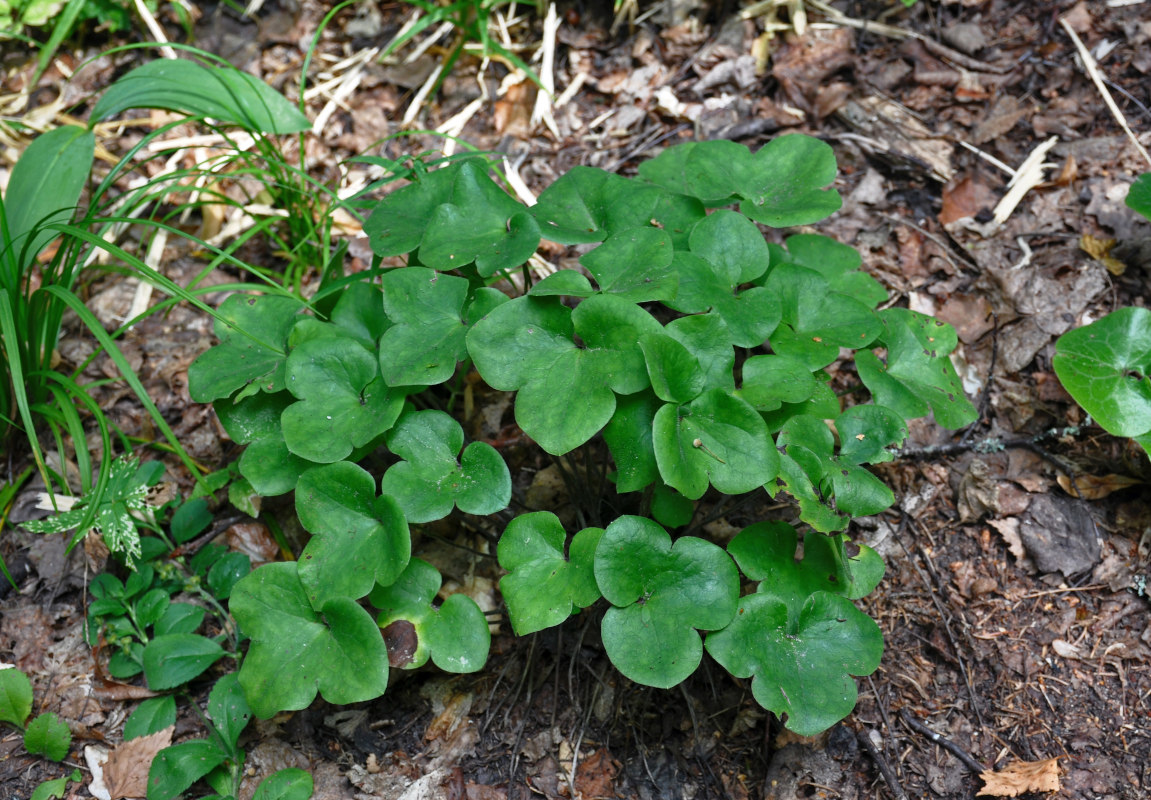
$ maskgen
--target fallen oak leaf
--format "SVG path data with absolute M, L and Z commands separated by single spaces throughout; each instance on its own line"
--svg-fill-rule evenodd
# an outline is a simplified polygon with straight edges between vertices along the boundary
M 1100 499 L 1114 492 L 1144 483 L 1144 481 L 1133 477 L 1115 474 L 1100 476 L 1086 474 L 1078 475 L 1073 479 L 1060 472 L 1057 477 L 1057 481 L 1067 494 L 1073 497 L 1094 500 Z
M 112 800 L 119 798 L 144 797 L 147 793 L 147 784 L 150 765 L 158 752 L 171 745 L 174 726 L 170 726 L 152 734 L 131 739 L 117 746 L 109 755 L 104 767 L 104 781 Z
M 1014 797 L 1029 792 L 1054 792 L 1060 790 L 1058 757 L 1036 762 L 1013 762 L 1000 771 L 984 771 L 980 776 L 986 785 L 978 792 L 976 796 Z

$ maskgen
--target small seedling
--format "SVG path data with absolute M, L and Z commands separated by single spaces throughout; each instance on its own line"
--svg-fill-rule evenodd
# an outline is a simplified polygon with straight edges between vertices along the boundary
M 50 712 L 39 715 L 29 721 L 31 715 L 33 698 L 31 682 L 25 674 L 11 665 L 4 665 L 0 670 L 0 722 L 8 723 L 22 732 L 26 751 L 34 755 L 41 755 L 53 761 L 61 761 L 67 756 L 71 742 L 71 732 L 57 714 Z

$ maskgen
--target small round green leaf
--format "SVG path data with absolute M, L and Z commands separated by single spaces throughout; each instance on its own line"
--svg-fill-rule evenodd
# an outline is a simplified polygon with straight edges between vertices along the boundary
M 602 625 L 602 639 L 611 661 L 625 676 L 645 685 L 666 688 L 680 683 L 697 668 L 703 651 L 698 630 L 715 630 L 728 624 L 734 615 L 739 591 L 738 572 L 729 557 L 719 547 L 695 537 L 682 537 L 673 544 L 669 535 L 656 523 L 643 517 L 622 516 L 607 527 L 596 548 L 594 570 L 598 586 L 613 607 L 606 612 Z
M 579 532 L 572 540 L 569 555 L 565 557 L 566 534 L 558 518 L 550 512 L 535 512 L 518 516 L 509 523 L 500 539 L 497 552 L 500 566 L 511 573 L 500 580 L 500 590 L 508 607 L 509 618 L 516 633 L 521 636 L 560 624 L 572 614 L 574 609 L 590 607 L 600 596 L 593 570 L 593 557 L 603 529 L 589 527 Z
M 1070 331 L 1057 340 L 1053 367 L 1064 388 L 1104 429 L 1116 436 L 1139 437 L 1151 432 L 1151 311 L 1137 306 L 1120 309 L 1084 327 Z M 1151 180 L 1151 176 L 1145 174 L 1140 180 Z
M 314 610 L 297 575 L 297 564 L 283 562 L 263 565 L 237 584 L 230 600 L 230 610 L 241 630 L 253 640 L 239 672 L 239 680 L 252 711 L 265 720 L 279 711 L 305 709 L 314 699 L 318 690 L 331 704 L 346 704 L 372 699 L 383 694 L 388 682 L 388 656 L 377 624 L 357 602 L 347 597 L 337 597 L 323 606 L 321 613 Z
M 708 635 L 706 645 L 710 654 L 735 677 L 754 677 L 751 690 L 758 703 L 782 717 L 786 715 L 785 726 L 803 737 L 817 735 L 845 717 L 855 707 L 857 691 L 853 676 L 871 674 L 878 666 L 882 653 L 882 634 L 875 622 L 855 608 L 848 599 L 819 591 L 807 599 L 798 615 L 790 616 L 787 605 L 776 597 L 758 593 L 742 598 L 733 622 L 727 628 Z
M 720 209 L 701 220 L 693 227 L 689 240 L 690 251 L 718 267 L 725 274 L 735 275 L 737 284 L 748 283 L 763 275 L 769 264 L 769 252 L 763 234 L 747 217 L 725 209 Z
M 41 755 L 52 761 L 60 761 L 67 757 L 71 742 L 71 733 L 67 725 L 57 714 L 50 712 L 38 716 L 30 722 L 24 734 L 24 747 L 31 755 Z

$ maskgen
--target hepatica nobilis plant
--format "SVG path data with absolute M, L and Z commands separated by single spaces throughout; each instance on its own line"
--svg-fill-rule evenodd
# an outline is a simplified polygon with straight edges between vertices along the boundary
M 728 141 L 681 144 L 642 165 L 635 179 L 578 166 L 551 185 L 529 209 L 491 180 L 487 163 L 474 157 L 413 174 L 410 183 L 378 202 L 365 227 L 378 257 L 406 256 L 407 266 L 383 270 L 377 282 L 348 282 L 323 314 L 290 297 L 232 295 L 219 309 L 218 343 L 189 370 L 193 398 L 213 404 L 232 439 L 246 445 L 238 470 L 260 496 L 295 492 L 295 508 L 311 537 L 296 561 L 262 566 L 234 586 L 230 609 L 252 644 L 238 676 L 256 715 L 305 707 L 318 691 L 331 703 L 362 701 L 383 694 L 392 668 L 432 663 L 452 671 L 477 671 L 488 657 L 489 625 L 475 603 L 460 593 L 438 602 L 441 578 L 434 566 L 411 556 L 410 526 L 455 514 L 492 515 L 508 507 L 513 483 L 501 455 L 486 442 L 466 442 L 460 423 L 432 403 L 436 387 L 475 371 L 493 389 L 515 393 L 514 418 L 524 433 L 552 457 L 606 446 L 622 516 L 569 533 L 551 511 L 524 512 L 505 526 L 496 554 L 507 575 L 499 583 L 511 625 L 521 635 L 558 625 L 574 613 L 600 604 L 605 651 L 624 676 L 652 687 L 672 687 L 693 673 L 706 651 L 799 734 L 816 734 L 851 712 L 856 699 L 855 677 L 876 670 L 883 646 L 878 626 L 852 603 L 872 591 L 885 571 L 879 556 L 841 534 L 853 517 L 878 513 L 893 503 L 893 494 L 865 465 L 887 461 L 906 436 L 905 419 L 928 415 L 952 429 L 976 418 L 949 360 L 957 338 L 951 327 L 901 307 L 876 311 L 887 292 L 861 269 L 856 251 L 821 235 L 799 234 L 769 245 L 760 228 L 812 224 L 839 209 L 833 152 L 814 138 L 789 134 L 754 152 Z M 805 534 L 784 521 L 762 521 L 745 528 L 725 547 L 685 533 L 697 501 L 760 491 L 794 497 Z M 579 269 L 562 269 L 520 292 L 507 288 L 543 239 L 584 247 Z M 843 409 L 825 369 L 850 356 L 873 402 Z M 386 447 L 392 465 L 375 476 L 357 463 Z

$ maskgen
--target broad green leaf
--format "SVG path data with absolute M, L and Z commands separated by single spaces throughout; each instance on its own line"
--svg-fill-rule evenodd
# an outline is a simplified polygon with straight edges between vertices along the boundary
M 300 476 L 316 464 L 289 451 L 281 429 L 277 428 L 274 432 L 249 444 L 241 455 L 238 465 L 240 473 L 260 496 L 269 497 L 284 494 L 295 489 Z
M 235 749 L 241 734 L 250 721 L 252 714 L 236 673 L 230 673 L 218 679 L 208 698 L 208 715 L 221 738 L 230 748 Z
M 898 308 L 891 308 L 879 313 L 885 329 L 878 342 L 887 348 L 886 366 L 871 352 L 861 351 L 856 354 L 856 366 L 862 381 L 872 393 L 876 404 L 890 408 L 907 419 L 925 415 L 930 407 L 938 424 L 949 429 L 957 429 L 974 421 L 979 415 L 964 393 L 962 385 L 948 356 L 955 349 L 958 340 L 953 327 L 920 313 Z
M 650 391 L 644 391 L 636 394 L 618 398 L 616 411 L 602 432 L 617 468 L 616 487 L 618 492 L 623 493 L 637 491 L 646 487 L 659 477 L 653 443 L 653 425 L 655 414 L 663 403 Z
M 825 591 L 852 599 L 861 598 L 872 592 L 884 575 L 885 568 L 882 560 L 872 548 L 850 544 L 845 535 L 829 536 L 811 531 L 804 536 L 802 561 L 796 559 L 798 537 L 795 528 L 782 521 L 759 522 L 742 530 L 728 545 L 728 551 L 747 577 L 760 583 L 756 591 L 773 596 L 786 603 L 793 618 L 798 615 L 807 599 L 816 591 Z M 857 555 L 848 557 L 848 548 Z
M 582 301 L 573 313 L 554 298 L 521 297 L 499 306 L 474 326 L 467 336 L 468 349 L 480 373 L 491 387 L 505 391 L 519 390 L 515 408 L 517 423 L 546 451 L 559 456 L 587 441 L 610 421 L 616 407 L 616 394 L 627 395 L 643 390 L 649 384 L 638 340 L 645 334 L 662 330 L 652 316 L 634 304 L 610 295 L 597 295 Z M 582 348 L 573 341 L 573 334 L 582 338 Z
M 604 617 L 601 630 L 604 646 L 613 664 L 628 678 L 648 686 L 668 688 L 681 682 L 695 670 L 702 656 L 702 644 L 697 630 L 716 630 L 728 624 L 735 613 L 739 590 L 738 572 L 730 558 L 718 546 L 694 537 L 682 537 L 674 543 L 661 526 L 645 517 L 622 516 L 610 524 L 596 546 L 594 568 L 597 584 L 611 605 Z
M 675 298 L 664 303 L 678 312 L 693 314 L 710 311 L 721 317 L 728 327 L 730 343 L 744 347 L 756 347 L 762 345 L 781 320 L 779 302 L 773 293 L 760 286 L 739 290 L 739 272 L 733 265 L 715 265 L 692 253 L 676 251 L 672 265 L 679 277 L 679 287 Z
M 692 500 L 702 497 L 710 484 L 725 494 L 742 494 L 765 484 L 775 476 L 778 468 L 778 456 L 763 420 L 755 410 L 744 401 L 718 389 L 713 389 L 701 395 L 689 404 L 679 405 L 669 404 L 658 410 L 653 423 L 653 437 L 656 460 L 664 482 Z
M 144 699 L 125 721 L 123 732 L 124 742 L 135 738 L 152 734 L 174 725 L 176 721 L 176 709 L 175 698 L 172 694 Z
M 1104 429 L 1116 436 L 1139 437 L 1151 432 L 1151 312 L 1139 306 L 1120 309 L 1084 327 L 1070 331 L 1057 339 L 1053 367 L 1064 388 Z
M 23 672 L 13 667 L 0 670 L 0 722 L 6 722 L 23 729 L 28 717 L 31 713 L 33 696 L 31 682 Z
M 517 268 L 532 256 L 540 242 L 540 230 L 535 220 L 522 205 L 509 196 L 492 181 L 478 160 L 469 160 L 461 163 L 453 183 L 450 201 L 435 208 L 425 231 L 419 253 L 420 263 L 438 270 L 451 270 L 473 263 L 481 276 L 488 277 L 499 271 Z
M 772 349 L 778 354 L 791 357 L 802 362 L 811 370 L 821 369 L 837 359 L 841 347 L 856 349 L 869 345 L 884 330 L 880 320 L 868 306 L 852 297 L 831 291 L 827 281 L 815 271 L 789 263 L 774 266 L 764 286 L 781 301 L 782 323 L 771 336 Z
M 545 238 L 563 244 L 578 244 L 604 241 L 610 234 L 646 226 L 662 227 L 674 236 L 677 228 L 696 213 L 703 215 L 702 207 L 667 202 L 666 193 L 656 188 L 595 168 L 576 166 L 559 178 L 543 191 L 529 213 L 536 219 Z
M 380 375 L 376 355 L 349 338 L 315 339 L 302 343 L 289 354 L 286 365 L 286 381 L 288 388 L 300 401 L 285 409 L 281 417 L 285 444 L 291 452 L 305 459 L 320 463 L 332 463 L 348 457 L 353 450 L 367 444 L 387 431 L 398 417 L 403 403 L 402 394 L 389 388 Z
M 206 585 L 211 594 L 218 599 L 223 600 L 228 598 L 234 585 L 251 571 L 251 563 L 250 558 L 247 554 L 239 552 L 227 552 L 208 570 Z
M 664 332 L 683 345 L 695 356 L 705 373 L 705 389 L 720 389 L 731 392 L 735 389 L 734 375 L 735 353 L 732 344 L 732 337 L 724 320 L 714 312 L 682 317 L 671 321 L 664 327 Z
M 173 514 L 170 524 L 170 532 L 174 541 L 181 544 L 187 542 L 206 530 L 213 520 L 213 515 L 208 509 L 207 501 L 203 498 L 194 498 L 180 505 Z
M 656 521 L 668 528 L 678 528 L 688 524 L 694 515 L 695 503 L 664 483 L 660 482 L 654 486 L 651 503 L 651 514 Z
M 290 297 L 241 295 L 235 294 L 228 297 L 219 307 L 213 329 L 221 343 L 201 354 L 188 369 L 189 393 L 194 401 L 204 403 L 231 396 L 237 391 L 255 383 L 252 389 L 273 393 L 284 389 L 284 366 L 288 333 L 299 318 L 303 303 Z
M 169 603 L 169 605 L 164 613 L 154 626 L 154 633 L 158 636 L 175 633 L 194 633 L 199 627 L 203 620 L 206 613 L 205 608 L 189 603 L 176 603 Z
M 840 437 L 839 457 L 852 464 L 877 463 L 891 461 L 895 455 L 887 448 L 901 446 L 908 435 L 907 428 L 902 418 L 894 412 L 882 406 L 870 405 L 858 405 L 847 409 L 836 419 L 836 428 Z
M 380 313 L 380 306 L 382 294 L 380 287 L 365 281 L 358 281 L 347 286 L 342 290 L 331 314 L 331 322 L 344 331 L 350 334 L 359 342 L 370 349 L 374 349 L 380 338 L 395 320 L 395 316 L 390 313 L 386 316 Z M 385 285 L 387 277 L 393 273 L 384 273 Z
M 25 750 L 31 755 L 41 755 L 52 761 L 62 761 L 68 754 L 72 738 L 67 724 L 55 713 L 49 712 L 37 716 L 28 725 L 23 738 Z
M 738 395 L 759 411 L 771 411 L 779 408 L 785 403 L 801 403 L 811 398 L 819 385 L 812 373 L 804 362 L 788 356 L 776 355 L 765 355 L 748 358 L 742 368 L 743 383 Z
M 697 358 L 677 340 L 663 333 L 652 333 L 641 337 L 640 342 L 653 391 L 660 399 L 670 403 L 688 403 L 700 394 L 705 386 L 706 377 Z
M 171 602 L 169 592 L 164 589 L 158 588 L 149 591 L 134 604 L 136 621 L 143 627 L 151 626 L 159 620 L 166 611 Z
M 94 134 L 80 127 L 68 125 L 59 127 L 38 136 L 26 149 L 12 168 L 2 203 L 10 240 L 0 240 L 0 263 L 10 262 L 10 274 L 21 275 L 30 267 L 41 250 L 60 233 L 44 226 L 68 221 L 72 216 L 91 171 L 94 149 Z
M 831 290 L 851 296 L 873 309 L 887 300 L 887 290 L 875 279 L 861 270 L 862 259 L 854 248 L 840 243 L 829 237 L 816 234 L 800 234 L 786 238 L 786 250 L 771 244 L 773 266 L 777 259 L 794 263 L 817 272 L 827 281 Z
M 284 410 L 296 400 L 287 390 L 273 393 L 260 392 L 237 401 L 227 397 L 218 399 L 213 402 L 213 407 L 224 429 L 236 444 L 245 445 L 275 434 L 280 434 L 282 439 L 280 418 Z
M 378 203 L 364 224 L 364 231 L 368 236 L 373 253 L 381 257 L 404 255 L 419 247 L 436 208 L 451 201 L 452 185 L 463 163 L 457 162 L 452 165 L 422 174 L 410 184 L 387 195 Z
M 657 157 L 641 164 L 639 168 L 640 177 L 678 193 L 699 199 L 705 206 L 712 207 L 729 204 L 742 189 L 740 176 L 749 173 L 752 157 L 747 147 L 727 140 L 714 140 L 702 142 L 690 142 L 666 149 Z
M 1143 173 L 1132 184 L 1126 197 L 1126 205 L 1151 221 L 1151 173 Z
M 299 710 L 311 704 L 318 690 L 328 702 L 347 705 L 381 696 L 387 687 L 388 673 L 387 653 L 379 629 L 366 610 L 349 597 L 337 597 L 315 612 L 297 575 L 297 564 L 281 562 L 262 566 L 238 583 L 230 599 L 230 610 L 241 630 L 253 640 L 239 672 L 239 680 L 253 713 L 264 720 L 283 710 Z
M 465 279 L 437 273 L 429 269 L 409 267 L 386 273 L 382 279 L 384 311 L 394 324 L 380 338 L 379 356 L 382 375 L 389 386 L 431 386 L 447 381 L 455 371 L 457 362 L 466 358 L 465 336 L 468 329 L 463 310 L 470 287 Z
M 231 66 L 207 67 L 185 59 L 158 59 L 136 68 L 117 80 L 92 109 L 91 122 L 95 123 L 134 108 L 158 108 L 213 119 L 224 125 L 236 125 L 252 133 L 285 134 L 309 131 L 312 126 L 298 108 L 259 78 Z
M 535 297 L 559 296 L 580 297 L 588 297 L 596 292 L 589 279 L 581 273 L 571 269 L 560 269 L 532 286 L 528 294 Z
M 278 771 L 260 782 L 251 800 L 309 800 L 312 796 L 314 789 L 313 777 L 306 771 L 298 768 L 286 768 Z
M 834 419 L 841 414 L 841 402 L 827 382 L 830 376 L 823 372 L 815 372 L 814 376 L 816 380 L 815 390 L 807 400 L 797 403 L 784 402 L 777 410 L 760 412 L 767 424 L 770 431 L 775 432 L 782 428 L 787 421 L 797 416 L 808 415 L 823 419 Z
M 500 566 L 510 573 L 500 580 L 500 590 L 507 605 L 509 618 L 516 634 L 521 636 L 560 624 L 576 610 L 590 606 L 601 596 L 593 573 L 593 561 L 596 547 L 603 532 L 600 528 L 585 528 L 575 535 L 565 557 L 566 534 L 558 518 L 550 512 L 535 512 L 518 516 L 510 522 L 500 538 L 497 552 Z
M 833 150 L 828 144 L 812 137 L 800 134 L 790 134 L 773 139 L 755 153 L 749 169 L 738 173 L 739 188 L 737 193 L 743 200 L 739 206 L 740 212 L 756 221 L 776 228 L 811 224 L 824 219 L 840 209 L 843 200 L 835 189 L 823 189 L 835 180 L 837 170 Z
M 67 785 L 69 781 L 78 783 L 82 780 L 80 770 L 74 770 L 70 776 L 66 775 L 57 779 L 44 781 L 33 790 L 29 800 L 58 800 L 64 797 L 67 792 Z
M 389 584 L 405 569 L 410 555 L 410 537 L 406 520 L 396 501 L 387 495 L 376 496 L 374 479 L 367 471 L 349 461 L 314 467 L 302 475 L 296 490 L 295 503 L 300 522 L 313 536 L 299 557 L 299 578 L 314 609 L 318 611 L 329 602 L 341 598 L 357 599 L 366 595 L 376 583 Z
M 148 800 L 173 800 L 184 793 L 198 780 L 223 763 L 228 756 L 215 742 L 204 740 L 192 740 L 163 749 L 154 758 L 149 769 L 147 796 Z
M 492 514 L 506 508 L 511 498 L 511 480 L 509 471 L 501 456 L 492 446 L 482 442 L 472 442 L 460 453 L 464 439 L 460 424 L 442 411 L 426 410 L 407 415 L 387 434 L 388 448 L 404 460 L 390 467 L 383 477 L 381 491 L 395 498 L 409 522 L 422 523 L 440 519 L 448 515 L 454 506 L 467 513 L 482 515 Z
M 145 645 L 143 653 L 143 667 L 148 686 L 153 691 L 161 691 L 178 687 L 192 680 L 200 675 L 225 654 L 223 648 L 217 643 L 200 635 L 185 633 L 174 633 L 155 637 Z
M 720 209 L 699 221 L 690 232 L 689 245 L 691 252 L 719 268 L 724 275 L 734 275 L 736 284 L 748 283 L 758 278 L 766 272 L 770 258 L 768 248 L 763 235 L 753 222 L 743 215 L 724 209 Z
M 410 661 L 395 666 L 413 669 L 423 665 L 429 657 L 438 668 L 455 673 L 477 672 L 486 663 L 490 642 L 489 626 L 483 613 L 473 599 L 462 593 L 449 595 L 437 608 L 433 603 L 441 585 L 441 576 L 434 566 L 420 559 L 412 559 L 404 573 L 391 586 L 377 586 L 371 594 L 370 602 L 382 611 L 377 623 L 387 638 L 388 627 L 398 622 L 410 624 L 414 630 L 416 645 L 414 652 L 402 654 L 401 661 L 410 656 Z M 392 650 L 389 655 L 395 660 L 398 654 Z
M 882 653 L 882 634 L 874 621 L 856 609 L 848 599 L 820 591 L 807 599 L 798 615 L 791 615 L 786 604 L 774 596 L 758 593 L 741 598 L 732 624 L 707 636 L 707 651 L 736 678 L 753 677 L 752 692 L 758 703 L 782 717 L 786 715 L 786 727 L 799 735 L 813 736 L 827 729 L 851 712 L 858 697 L 853 675 L 868 675 L 878 667 Z
M 678 275 L 671 265 L 674 251 L 670 235 L 664 231 L 654 227 L 637 227 L 620 231 L 611 235 L 600 245 L 583 256 L 579 261 L 592 274 L 602 292 L 613 294 L 632 302 L 667 301 L 675 297 L 679 279 Z

